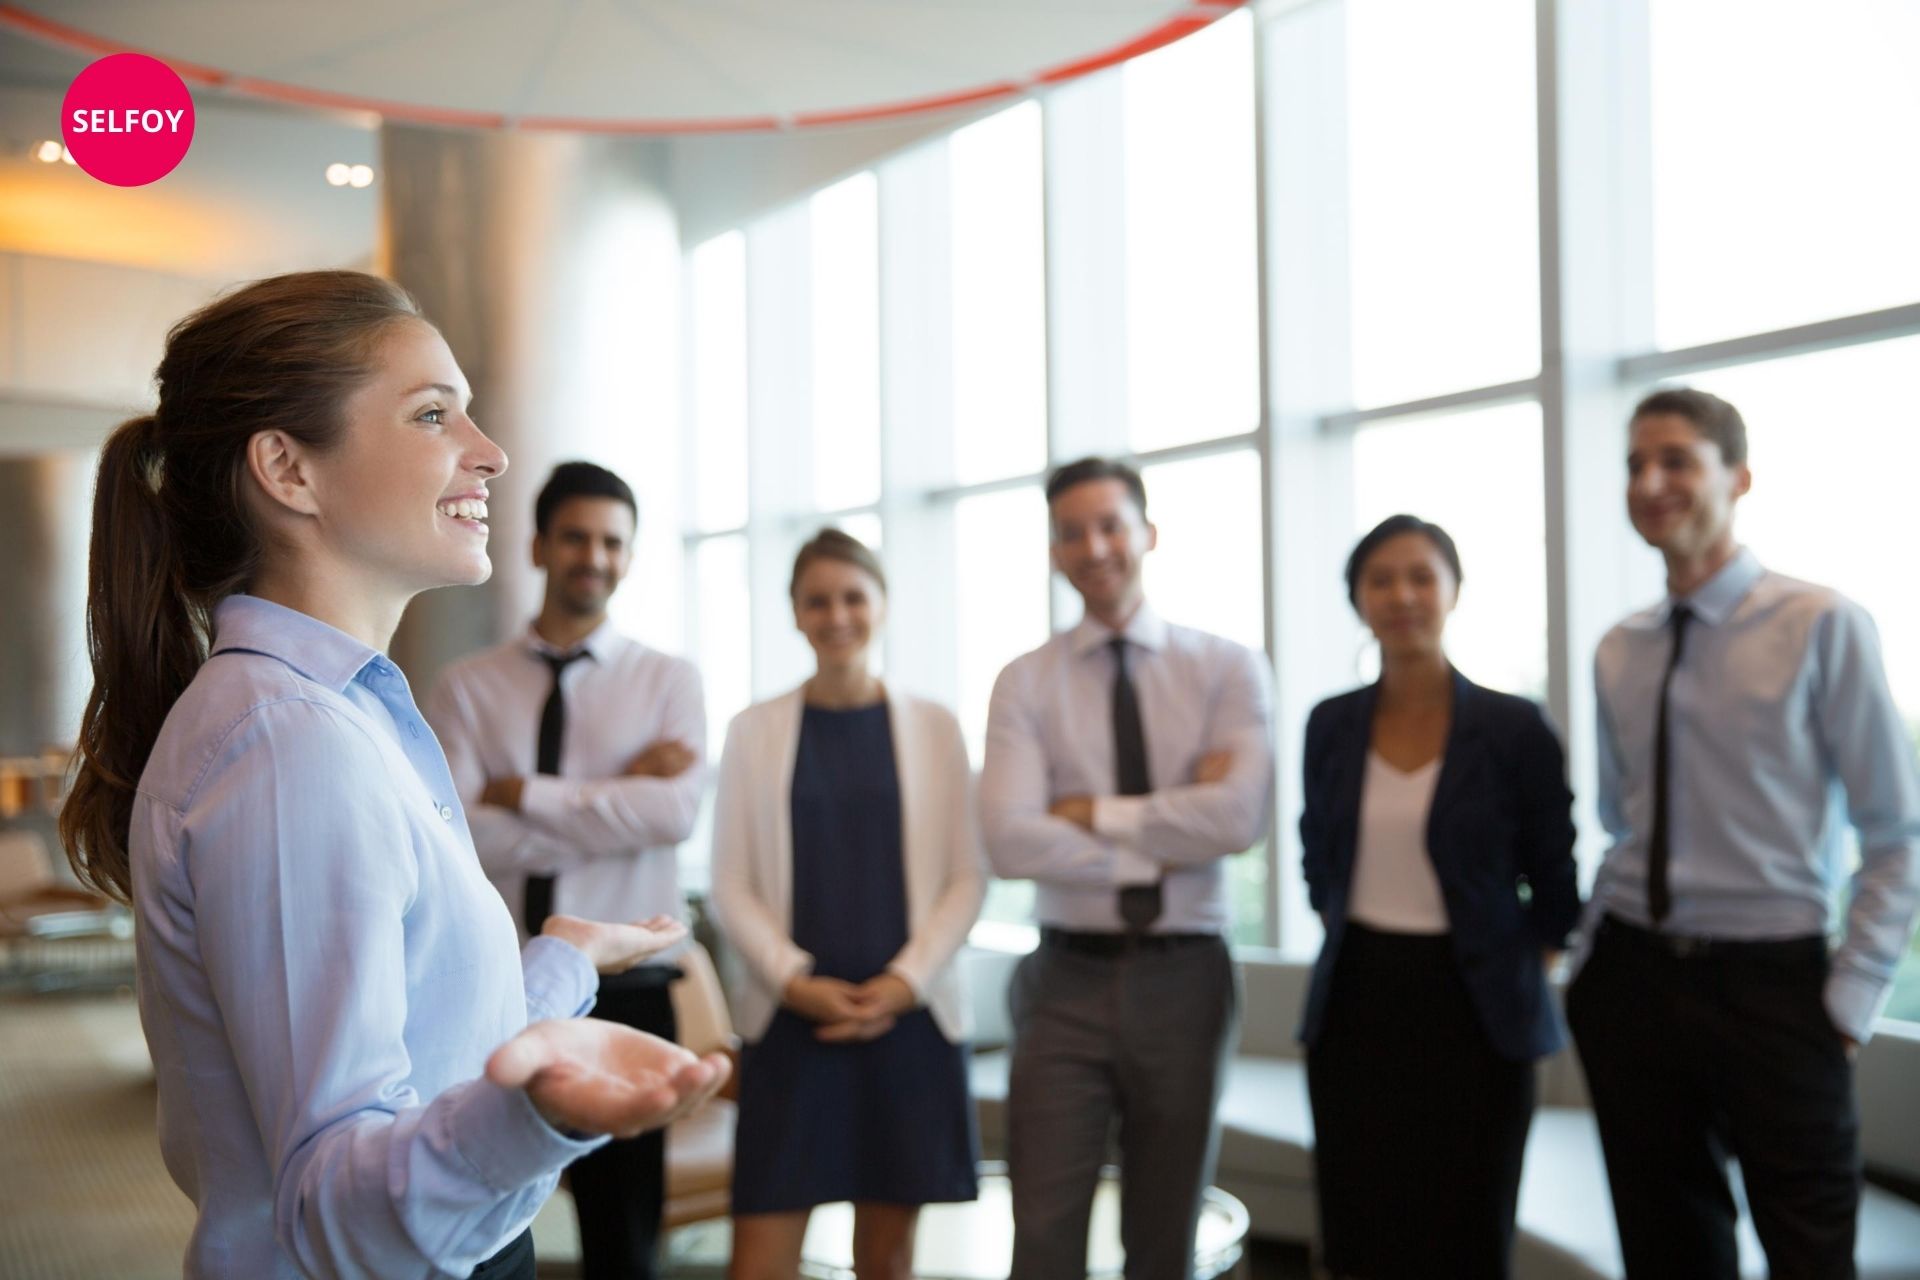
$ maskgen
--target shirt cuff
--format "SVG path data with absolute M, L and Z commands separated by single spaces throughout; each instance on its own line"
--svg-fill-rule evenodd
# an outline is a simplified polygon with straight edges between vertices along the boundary
M 1092 826 L 1095 834 L 1128 847 L 1138 847 L 1149 797 L 1143 796 L 1097 796 L 1092 799 Z
M 542 936 L 530 940 L 522 952 L 523 978 L 530 1021 L 585 1015 L 594 1006 L 599 986 L 599 974 L 584 952 L 558 938 Z
M 1849 970 L 1836 967 L 1828 979 L 1824 994 L 1825 1008 L 1837 1031 L 1864 1045 L 1871 1037 L 1873 1023 L 1890 990 L 1889 984 L 1877 982 Z
M 609 1141 L 605 1136 L 583 1139 L 569 1138 L 542 1117 L 523 1089 L 502 1087 L 483 1078 L 473 1081 L 448 1120 L 454 1146 L 486 1186 L 502 1192 L 518 1189 L 542 1176 L 553 1173 Z
M 571 803 L 572 784 L 565 779 L 554 775 L 523 775 L 520 802 L 520 812 L 527 817 L 553 821 L 563 815 Z

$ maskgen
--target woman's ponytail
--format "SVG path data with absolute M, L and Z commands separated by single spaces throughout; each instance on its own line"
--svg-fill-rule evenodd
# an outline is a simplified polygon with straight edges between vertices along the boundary
M 166 472 L 154 416 L 129 419 L 112 433 L 102 450 L 95 491 L 89 561 L 87 636 L 93 681 L 78 737 L 79 767 L 60 817 L 60 834 L 76 872 L 85 883 L 122 901 L 130 897 L 128 837 L 135 787 L 167 714 L 205 658 L 206 620 L 182 591 L 179 552 L 159 494 Z

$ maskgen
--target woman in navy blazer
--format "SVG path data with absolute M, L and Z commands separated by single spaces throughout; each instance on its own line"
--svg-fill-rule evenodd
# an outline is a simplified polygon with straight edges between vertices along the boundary
M 1558 1050 L 1564 1037 L 1544 973 L 1580 914 L 1569 803 L 1561 744 L 1535 703 L 1474 685 L 1448 663 L 1441 638 L 1462 578 L 1457 549 L 1440 527 L 1403 514 L 1382 522 L 1356 546 L 1345 570 L 1351 603 L 1381 643 L 1382 673 L 1378 683 L 1326 700 L 1310 716 L 1305 744 L 1304 869 L 1312 904 L 1326 926 L 1299 1033 L 1307 1051 L 1324 1265 L 1337 1276 L 1382 1280 L 1403 1276 L 1506 1277 L 1520 1170 L 1533 1104 L 1532 1061 Z

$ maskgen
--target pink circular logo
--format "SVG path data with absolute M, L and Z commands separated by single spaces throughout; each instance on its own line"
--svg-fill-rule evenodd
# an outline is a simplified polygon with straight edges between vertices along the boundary
M 80 73 L 68 90 L 62 106 L 62 127 L 65 144 L 79 167 L 99 181 L 123 187 L 147 185 L 167 175 L 179 164 L 191 144 L 195 123 L 193 100 L 179 76 L 163 62 L 143 54 L 123 53 L 100 58 Z

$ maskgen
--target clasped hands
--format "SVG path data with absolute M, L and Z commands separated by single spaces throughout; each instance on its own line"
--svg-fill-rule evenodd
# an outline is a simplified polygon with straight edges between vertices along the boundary
M 1051 815 L 1071 822 L 1089 832 L 1094 831 L 1094 797 L 1087 795 L 1074 795 L 1060 798 L 1048 809 Z M 1195 765 L 1192 781 L 1196 786 L 1221 782 L 1230 774 L 1234 755 L 1229 749 L 1205 753 Z
M 670 779 L 677 777 L 693 766 L 697 758 L 695 751 L 685 742 L 675 739 L 661 739 L 649 744 L 630 760 L 619 776 Z M 478 803 L 505 808 L 518 813 L 521 809 L 525 778 L 518 776 L 492 779 L 487 783 Z
M 802 975 L 789 981 L 783 993 L 783 1003 L 794 1012 L 819 1024 L 815 1036 L 823 1042 L 846 1043 L 873 1040 L 893 1029 L 898 1016 L 914 1008 L 918 1002 L 908 982 L 889 971 L 859 984 L 833 978 Z
M 539 1114 L 555 1128 L 568 1132 L 624 1138 L 667 1125 L 701 1105 L 722 1086 L 731 1067 L 720 1053 L 700 1058 L 678 1045 L 618 1024 L 588 1017 L 545 1020 L 532 1024 L 492 1053 L 486 1067 L 487 1078 L 501 1087 L 523 1089 Z M 600 922 L 556 914 L 547 919 L 541 933 L 576 946 L 602 974 L 620 973 L 686 938 L 686 925 L 666 915 L 628 923 Z

